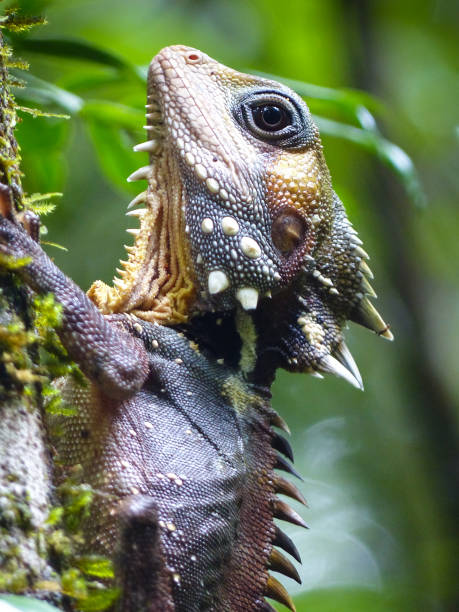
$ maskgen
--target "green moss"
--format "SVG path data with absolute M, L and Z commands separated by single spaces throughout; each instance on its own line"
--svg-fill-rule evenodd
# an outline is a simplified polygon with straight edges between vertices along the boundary
M 50 597 L 55 594 L 57 603 L 63 595 L 67 596 L 66 609 L 102 611 L 112 604 L 119 592 L 107 583 L 114 577 L 111 561 L 100 557 L 83 557 L 76 552 L 84 541 L 81 531 L 82 521 L 87 518 L 94 493 L 89 486 L 81 483 L 80 475 L 73 471 L 56 492 L 61 505 L 50 508 L 48 518 L 39 529 L 33 524 L 28 496 L 20 490 L 24 479 L 20 475 L 8 474 L 0 485 L 0 591 L 19 593 L 35 591 Z M 50 411 L 66 415 L 73 411 L 65 406 L 58 390 L 51 383 L 56 377 L 71 376 L 81 384 L 86 384 L 80 369 L 71 361 L 56 332 L 62 322 L 62 309 L 51 294 L 30 299 L 14 272 L 29 262 L 28 257 L 17 261 L 0 255 L 1 280 L 0 297 L 0 398 L 10 405 L 9 399 L 21 398 L 20 405 L 35 411 L 46 402 Z M 17 106 L 9 88 L 13 82 L 6 69 L 13 66 L 25 68 L 24 62 L 13 58 L 11 48 L 4 44 L 0 33 L 0 158 L 0 182 L 8 196 L 2 197 L 0 212 L 14 214 L 27 208 L 37 213 L 47 214 L 55 207 L 47 201 L 61 194 L 53 193 L 24 197 L 21 185 L 20 156 L 14 133 Z M 22 549 L 24 544 L 52 564 L 56 572 L 45 580 L 33 574 L 24 558 Z M 8 11 L 0 20 L 0 29 L 21 32 L 35 25 L 44 23 L 44 19 L 23 17 L 16 11 Z M 21 108 L 37 116 L 43 112 Z M 104 583 L 94 580 L 103 579 Z

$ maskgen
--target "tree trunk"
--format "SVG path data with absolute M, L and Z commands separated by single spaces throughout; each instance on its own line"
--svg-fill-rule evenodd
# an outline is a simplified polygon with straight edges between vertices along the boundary
M 36 582 L 48 579 L 53 574 L 47 558 L 44 533 L 50 505 L 51 489 L 49 462 L 42 421 L 39 380 L 43 380 L 43 366 L 37 365 L 37 352 L 34 348 L 34 308 L 30 294 L 10 272 L 0 274 L 0 536 L 0 591 L 21 592 L 37 592 Z M 18 218 L 23 208 L 23 195 L 20 177 L 18 147 L 13 132 L 16 121 L 16 109 L 11 91 L 7 65 L 10 51 L 0 34 L 0 212 L 5 216 Z

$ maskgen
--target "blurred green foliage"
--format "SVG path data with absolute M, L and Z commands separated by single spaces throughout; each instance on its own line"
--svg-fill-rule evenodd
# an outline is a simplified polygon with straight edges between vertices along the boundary
M 69 115 L 70 120 L 35 117 L 24 111 L 17 133 L 23 156 L 24 185 L 29 193 L 64 192 L 55 212 L 46 218 L 49 240 L 67 246 L 68 253 L 47 247 L 61 268 L 84 288 L 97 277 L 110 282 L 117 260 L 123 255 L 124 207 L 140 187 L 125 182 L 125 177 L 145 162 L 144 153 L 132 154 L 132 145 L 145 139 L 142 134 L 146 65 L 162 46 L 179 43 L 195 46 L 236 69 L 278 75 L 304 95 L 318 121 L 335 186 L 371 255 L 380 311 L 391 324 L 397 340 L 391 345 L 354 326 L 348 333 L 349 344 L 362 372 L 366 388 L 363 394 L 332 378 L 324 381 L 280 373 L 274 387 L 274 405 L 291 425 L 297 467 L 306 479 L 301 486 L 311 508 L 302 512 L 312 528 L 306 533 L 291 529 L 303 556 L 302 586 L 288 585 L 300 610 L 374 611 L 459 609 L 457 581 L 459 562 L 458 416 L 459 256 L 457 201 L 459 179 L 457 105 L 458 98 L 457 55 L 458 3 L 445 0 L 362 2 L 357 0 L 287 1 L 263 0 L 134 0 L 128 4 L 119 0 L 21 0 L 23 13 L 46 16 L 49 25 L 12 38 L 16 53 L 31 64 L 30 72 L 15 72 L 28 86 L 16 92 L 22 105 Z M 414 166 L 420 171 L 424 192 L 420 189 Z

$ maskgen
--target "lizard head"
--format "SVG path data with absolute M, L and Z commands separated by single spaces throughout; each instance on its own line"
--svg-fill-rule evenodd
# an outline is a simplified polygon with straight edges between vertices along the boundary
M 393 335 L 367 298 L 375 296 L 368 279 L 373 277 L 366 261 L 368 257 L 332 186 L 318 131 L 305 102 L 294 92 L 280 83 L 231 70 L 199 51 L 182 46 L 164 48 L 151 62 L 148 80 L 147 129 L 151 139 L 136 148 L 150 153 L 150 164 L 133 174 L 131 179 L 148 178 L 149 190 L 137 200 L 146 202 L 141 222 L 124 277 L 119 281 L 118 292 L 127 295 L 122 307 L 146 318 L 150 308 L 156 319 L 168 309 L 164 322 L 183 321 L 197 310 L 249 313 L 257 331 L 257 354 L 270 355 L 278 365 L 297 371 L 332 371 L 361 386 L 357 369 L 343 341 L 342 328 L 349 318 L 390 339 Z M 130 273 L 136 284 L 133 290 Z

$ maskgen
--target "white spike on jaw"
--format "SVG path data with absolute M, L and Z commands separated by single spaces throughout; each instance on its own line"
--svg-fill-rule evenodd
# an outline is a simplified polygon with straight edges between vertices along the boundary
M 124 289 L 125 285 L 123 281 L 122 280 L 118 278 L 114 278 L 113 281 L 113 285 L 118 288 L 122 290 Z
M 147 210 L 146 208 L 140 208 L 142 209 L 128 210 L 130 211 L 126 212 L 126 216 L 141 217 L 142 217 L 146 214 Z
M 256 309 L 258 301 L 258 291 L 253 288 L 247 287 L 245 288 L 240 288 L 236 293 L 236 297 L 239 301 L 244 310 L 252 310 Z
M 358 245 L 354 247 L 354 253 L 358 255 L 360 257 L 369 261 L 370 257 L 368 254 L 361 246 Z
M 368 295 L 373 298 L 377 298 L 377 295 L 373 288 L 365 276 L 364 275 L 361 281 L 361 286 L 364 292 Z
M 361 389 L 363 390 L 363 383 L 361 375 L 357 365 L 349 349 L 343 340 L 338 346 L 335 352 L 335 354 L 339 361 L 349 370 L 359 383 Z
M 317 371 L 313 371 L 309 374 L 313 377 L 321 380 L 324 379 L 324 376 L 318 372 Z
M 211 295 L 217 294 L 223 291 L 229 287 L 229 281 L 227 275 L 222 271 L 217 270 L 210 272 L 208 279 L 208 290 Z
M 318 365 L 319 369 L 324 372 L 329 373 L 342 378 L 358 389 L 363 390 L 363 386 L 351 372 L 335 358 L 332 355 L 328 354 L 321 359 Z
M 135 171 L 127 178 L 127 182 L 131 182 L 139 180 L 147 180 L 149 177 L 151 168 L 147 164 L 147 166 L 142 167 Z
M 143 203 L 145 202 L 147 191 L 144 191 L 139 194 L 128 204 L 127 208 L 128 210 L 132 208 L 138 204 Z
M 349 239 L 352 244 L 354 245 L 361 246 L 363 245 L 363 241 L 356 235 L 352 235 Z
M 368 265 L 364 260 L 362 260 L 359 265 L 362 272 L 370 279 L 374 279 L 374 275 L 373 275 L 372 271 Z
M 140 143 L 134 146 L 133 149 L 134 152 L 155 152 L 158 147 L 158 141 L 154 139 L 152 139 L 141 143 Z
M 140 229 L 136 228 L 128 228 L 126 231 L 131 234 L 135 236 L 136 236 L 140 233 Z

